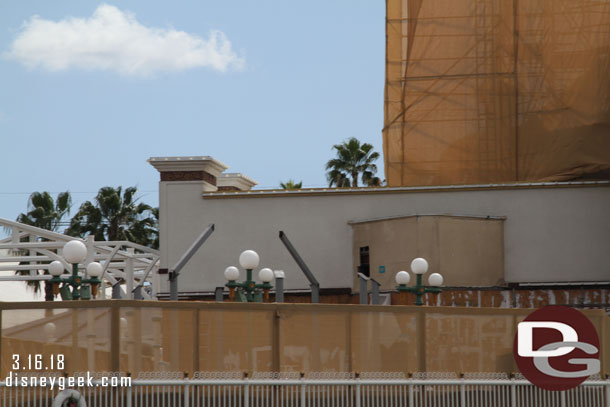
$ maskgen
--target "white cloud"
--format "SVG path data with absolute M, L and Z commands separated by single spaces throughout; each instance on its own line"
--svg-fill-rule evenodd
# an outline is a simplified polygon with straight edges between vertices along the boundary
M 103 4 L 98 7 L 90 18 L 68 18 L 57 22 L 46 20 L 36 16 L 27 21 L 6 56 L 20 62 L 28 68 L 42 68 L 51 71 L 58 71 L 74 68 L 115 71 L 127 75 L 147 76 L 160 72 L 172 72 L 201 67 L 205 67 L 223 72 L 231 68 L 240 69 L 245 61 L 232 50 L 230 42 L 222 31 L 213 30 L 207 39 L 181 31 L 143 26 L 137 21 L 134 14 L 122 11 L 114 6 Z

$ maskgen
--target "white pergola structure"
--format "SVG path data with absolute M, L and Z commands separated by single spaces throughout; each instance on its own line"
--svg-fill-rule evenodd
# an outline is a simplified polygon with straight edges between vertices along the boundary
M 92 235 L 83 240 L 87 248 L 87 258 L 79 267 L 85 274 L 87 264 L 94 261 L 100 262 L 104 268 L 101 288 L 98 292 L 98 298 L 105 298 L 106 287 L 112 286 L 112 298 L 135 299 L 155 299 L 158 289 L 157 283 L 160 251 L 127 241 L 95 241 Z M 7 281 L 46 280 L 53 278 L 51 275 L 43 275 L 39 272 L 49 269 L 49 261 L 58 260 L 63 263 L 66 271 L 71 274 L 72 267 L 62 256 L 62 249 L 67 241 L 81 239 L 16 222 L 0 218 L 0 226 L 10 231 L 10 236 L 0 240 L 0 251 L 6 251 L 6 255 L 0 255 L 0 271 L 29 270 L 30 276 L 0 276 L 0 282 Z M 150 290 L 142 289 L 150 286 Z M 67 278 L 70 274 L 64 274 Z

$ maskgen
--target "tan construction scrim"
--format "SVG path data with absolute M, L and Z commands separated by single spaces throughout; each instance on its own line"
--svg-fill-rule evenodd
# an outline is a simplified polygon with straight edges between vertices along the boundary
M 610 0 L 387 0 L 385 109 L 383 134 L 386 177 L 389 186 L 494 183 L 517 181 L 559 181 L 610 177 Z

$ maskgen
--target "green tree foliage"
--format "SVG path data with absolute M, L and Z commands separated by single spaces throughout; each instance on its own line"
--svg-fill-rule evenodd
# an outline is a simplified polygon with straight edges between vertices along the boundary
M 55 202 L 50 193 L 46 192 L 35 192 L 30 195 L 27 208 L 29 212 L 20 214 L 16 220 L 21 223 L 52 231 L 58 231 L 64 217 L 69 214 L 72 203 L 71 195 L 67 191 L 59 194 Z
M 72 203 L 71 195 L 68 191 L 59 193 L 55 201 L 50 193 L 46 192 L 35 192 L 31 194 L 28 200 L 27 213 L 21 213 L 15 221 L 28 225 L 56 232 L 60 229 L 64 217 L 69 214 Z M 41 288 L 39 281 L 26 281 L 27 285 L 34 290 L 35 294 L 39 292 Z M 16 270 L 15 275 L 30 275 L 30 270 Z M 52 293 L 46 292 L 47 300 L 52 299 Z
M 302 187 L 302 181 L 298 183 L 296 183 L 291 179 L 289 179 L 289 180 L 284 183 L 285 182 L 280 182 L 280 185 L 282 189 L 286 190 L 290 190 L 301 189 Z
M 110 187 L 101 187 L 93 202 L 87 201 L 80 206 L 79 210 L 72 219 L 70 224 L 65 233 L 72 236 L 84 237 L 92 234 L 96 240 L 126 240 L 146 246 L 158 248 L 158 208 L 153 208 L 146 204 L 137 202 L 135 195 L 137 191 L 137 187 L 130 187 L 123 190 L 120 186 L 116 188 Z
M 374 163 L 379 157 L 379 153 L 373 151 L 373 145 L 366 143 L 361 144 L 360 141 L 353 137 L 348 140 L 340 144 L 336 144 L 332 148 L 336 153 L 336 158 L 329 160 L 326 165 L 327 175 L 327 179 L 330 187 L 334 186 L 341 187 L 357 187 L 360 176 L 365 186 L 381 186 L 381 180 L 375 176 L 378 167 Z

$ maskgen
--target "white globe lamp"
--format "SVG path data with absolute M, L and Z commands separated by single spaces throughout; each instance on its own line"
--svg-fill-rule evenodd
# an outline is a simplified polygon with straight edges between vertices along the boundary
M 437 273 L 432 273 L 429 277 L 428 281 L 430 286 L 438 287 L 442 285 L 443 283 L 443 277 L 441 274 Z
M 239 262 L 242 268 L 249 270 L 255 269 L 259 264 L 260 259 L 258 254 L 252 250 L 246 250 L 240 254 L 239 258 Z
M 410 281 L 410 276 L 408 272 L 404 271 L 400 271 L 396 274 L 395 279 L 396 283 L 400 285 L 405 285 L 409 283 Z
M 259 279 L 264 283 L 269 283 L 273 280 L 274 276 L 274 274 L 272 270 L 268 268 L 264 268 L 259 271 Z
M 411 263 L 411 269 L 414 274 L 418 275 L 422 275 L 426 273 L 428 269 L 428 262 L 423 258 L 415 258 Z
M 103 272 L 103 266 L 98 262 L 92 262 L 88 264 L 86 268 L 88 276 L 92 278 L 100 278 Z
M 64 267 L 63 263 L 57 260 L 54 261 L 49 264 L 49 273 L 54 277 L 59 277 L 64 271 Z
M 84 261 L 87 255 L 87 249 L 84 243 L 78 240 L 73 240 L 66 243 L 63 248 L 63 256 L 67 262 L 72 264 L 76 264 L 80 263 Z
M 233 282 L 237 280 L 238 280 L 240 274 L 238 269 L 236 268 L 238 267 L 230 266 L 226 268 L 224 272 L 224 276 L 227 281 Z

